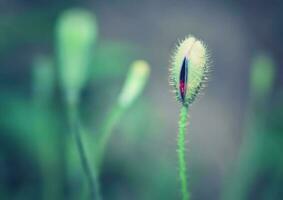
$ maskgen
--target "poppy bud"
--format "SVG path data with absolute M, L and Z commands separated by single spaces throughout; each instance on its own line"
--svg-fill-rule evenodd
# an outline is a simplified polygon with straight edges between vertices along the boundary
M 202 88 L 205 81 L 208 70 L 208 58 L 206 49 L 204 44 L 199 40 L 198 40 L 192 36 L 190 36 L 178 44 L 176 49 L 172 58 L 172 62 L 170 70 L 170 85 L 172 85 L 178 101 L 182 103 L 185 106 L 187 106 L 193 102 L 198 94 Z

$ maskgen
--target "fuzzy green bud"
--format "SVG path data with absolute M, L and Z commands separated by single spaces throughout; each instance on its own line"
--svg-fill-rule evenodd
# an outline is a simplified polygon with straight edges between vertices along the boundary
M 172 85 L 177 99 L 180 102 L 185 106 L 187 106 L 193 102 L 203 86 L 205 81 L 208 70 L 208 57 L 206 49 L 204 44 L 199 40 L 192 36 L 189 36 L 178 44 L 172 58 L 172 62 L 170 70 L 170 85 Z
M 127 107 L 131 105 L 134 100 L 138 97 L 144 88 L 149 76 L 150 72 L 150 68 L 147 62 L 142 60 L 137 60 L 139 61 L 135 61 L 131 66 L 129 72 L 121 93 L 120 92 L 119 101 L 119 105 L 123 107 Z
M 67 95 L 67 98 L 78 98 L 79 91 L 83 88 L 87 80 L 89 72 L 89 67 L 93 48 L 95 41 L 97 37 L 97 27 L 95 17 L 90 13 L 84 10 L 78 9 L 74 9 L 65 12 L 61 15 L 58 21 L 56 28 L 57 47 L 58 49 L 60 75 L 62 87 L 65 91 Z

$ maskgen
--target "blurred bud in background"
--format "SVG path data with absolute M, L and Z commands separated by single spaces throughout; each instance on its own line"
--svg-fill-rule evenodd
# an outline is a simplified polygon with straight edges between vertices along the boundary
M 132 63 L 132 64 L 125 83 L 119 97 L 119 105 L 122 107 L 126 107 L 130 106 L 135 99 L 141 94 L 148 79 L 150 71 L 150 68 L 147 62 L 142 60 L 138 60 Z
M 252 61 L 251 72 L 250 84 L 251 90 L 251 94 L 254 99 L 259 99 L 266 98 L 271 93 L 274 83 L 275 69 L 274 62 L 271 57 L 266 54 L 260 54 L 256 56 L 255 56 Z
M 54 65 L 53 61 L 50 57 L 42 55 L 38 55 L 38 56 L 34 58 L 33 63 L 33 91 L 34 99 L 37 101 L 42 103 L 49 102 L 52 97 L 54 91 L 55 81 Z
M 139 96 L 142 92 L 147 82 L 150 73 L 150 69 L 149 65 L 146 61 L 142 60 L 135 60 L 131 65 L 121 92 L 118 98 L 117 104 L 110 113 L 101 129 L 101 134 L 97 150 L 96 161 L 98 171 L 104 158 L 106 147 L 109 142 L 110 138 L 113 133 L 113 129 L 120 119 L 122 115 L 132 104 Z
M 84 10 L 77 9 L 73 9 L 65 12 L 61 15 L 57 23 L 56 30 L 57 48 L 59 60 L 59 64 L 60 76 L 62 87 L 66 94 L 67 101 L 77 101 L 79 92 L 84 86 L 88 78 L 90 62 L 93 48 L 97 37 L 97 26 L 95 17 L 90 13 Z
M 235 165 L 235 170 L 229 179 L 229 183 L 224 191 L 227 195 L 223 199 L 239 200 L 244 199 L 257 199 L 261 196 L 265 196 L 265 199 L 275 199 L 271 197 L 279 190 L 276 185 L 279 177 L 277 170 L 278 165 L 281 165 L 278 154 L 280 146 L 282 146 L 282 139 L 277 136 L 273 128 L 270 128 L 270 123 L 273 119 L 274 116 L 269 109 L 270 97 L 272 91 L 274 87 L 275 73 L 276 69 L 275 62 L 269 54 L 260 53 L 253 57 L 251 61 L 250 84 L 250 98 L 245 118 L 245 123 L 241 145 L 239 151 L 238 159 Z M 262 186 L 258 185 L 263 177 L 271 182 L 275 183 L 274 185 L 266 182 L 261 182 Z

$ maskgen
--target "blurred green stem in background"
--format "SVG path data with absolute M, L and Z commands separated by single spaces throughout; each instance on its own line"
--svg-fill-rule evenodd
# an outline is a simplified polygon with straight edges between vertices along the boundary
M 111 137 L 112 132 L 114 128 L 119 121 L 121 117 L 125 111 L 125 109 L 124 109 L 118 105 L 116 105 L 112 110 L 107 118 L 107 119 L 102 126 L 101 133 L 101 137 L 99 140 L 98 148 L 96 151 L 97 154 L 96 159 L 96 166 L 98 173 L 100 172 L 102 163 L 104 156 L 107 144 L 108 144 Z
M 92 49 L 97 37 L 97 27 L 95 17 L 89 12 L 79 9 L 73 9 L 63 13 L 58 21 L 56 30 L 57 44 L 58 49 L 57 50 L 59 61 L 59 69 L 61 82 L 61 86 L 65 94 L 68 108 L 68 114 L 71 131 L 75 137 L 76 142 L 82 164 L 94 197 L 100 198 L 98 178 L 98 173 L 95 173 L 103 160 L 105 149 L 111 136 L 112 130 L 115 125 L 119 120 L 122 114 L 140 94 L 143 89 L 149 74 L 149 65 L 144 61 L 140 60 L 133 63 L 127 77 L 127 79 L 119 98 L 117 106 L 114 109 L 102 128 L 101 138 L 98 142 L 99 147 L 95 146 L 94 151 L 95 159 L 98 163 L 94 163 L 94 168 L 92 172 L 90 163 L 87 157 L 87 153 L 83 145 L 80 124 L 77 107 L 80 99 L 80 92 L 85 86 L 89 78 L 90 70 L 89 68 Z
M 113 129 L 121 117 L 124 112 L 129 108 L 136 99 L 140 95 L 144 88 L 146 83 L 147 83 L 150 72 L 150 68 L 147 62 L 142 60 L 138 60 L 133 62 L 128 73 L 127 77 L 119 97 L 117 105 L 113 109 L 105 122 L 102 126 L 100 133 L 100 137 L 96 156 L 97 170 L 100 171 L 101 166 L 104 156 L 106 147 L 108 143 L 112 133 Z
M 69 102 L 68 103 L 68 112 L 69 124 L 71 131 L 73 135 L 74 136 L 78 151 L 82 166 L 88 181 L 90 187 L 91 193 L 91 198 L 97 200 L 101 200 L 100 189 L 96 174 L 91 170 L 91 166 L 89 161 L 88 160 L 86 152 L 82 141 L 81 134 L 80 122 L 78 112 L 77 103 Z
M 274 85 L 275 72 L 276 68 L 272 59 L 269 55 L 261 53 L 254 57 L 251 64 L 250 81 L 250 98 L 248 104 L 248 108 L 245 116 L 244 129 L 237 162 L 233 173 L 228 172 L 227 182 L 224 187 L 224 193 L 222 199 L 224 200 L 228 199 L 235 200 L 244 200 L 249 199 L 252 190 L 258 178 L 264 170 L 271 168 L 274 164 L 270 162 L 272 159 L 276 159 L 276 151 L 273 151 L 280 142 L 279 140 L 274 144 L 274 134 L 267 129 L 268 102 Z M 257 195 L 263 196 L 266 191 L 262 190 L 257 192 Z
M 186 166 L 186 152 L 185 154 L 186 149 L 185 145 L 186 143 L 186 139 L 185 139 L 187 123 L 188 115 L 188 107 L 183 105 L 181 109 L 179 123 L 178 143 L 178 148 L 177 153 L 178 151 L 179 167 L 179 176 L 181 183 L 182 200 L 188 200 L 190 199 L 190 195 L 188 189 L 187 177 L 186 172 L 187 171 Z
M 36 152 L 43 180 L 42 181 L 42 199 L 46 200 L 51 199 L 61 199 L 63 190 L 63 182 L 64 173 L 62 169 L 65 157 L 64 150 L 63 152 L 64 146 L 61 142 L 65 140 L 65 134 L 57 134 L 56 129 L 56 118 L 52 109 L 52 101 L 55 85 L 55 75 L 54 64 L 51 58 L 45 55 L 37 55 L 33 61 L 33 80 L 32 84 L 33 88 L 33 112 L 34 116 L 33 125 L 33 130 L 31 134 L 35 140 L 31 143 L 37 148 L 34 152 Z M 57 175 L 59 172 L 60 176 Z
M 70 130 L 74 136 L 84 173 L 86 174 L 91 191 L 93 199 L 100 199 L 101 197 L 99 189 L 99 184 L 95 172 L 90 169 L 92 169 L 87 157 L 86 151 L 84 147 L 81 135 L 82 130 L 81 127 L 78 112 L 78 105 L 80 101 L 80 94 L 82 90 L 86 85 L 89 78 L 90 70 L 90 63 L 93 51 L 93 48 L 96 41 L 98 30 L 95 17 L 92 13 L 82 9 L 72 9 L 63 13 L 58 20 L 56 28 L 57 49 L 59 64 L 60 83 L 65 95 L 69 121 Z

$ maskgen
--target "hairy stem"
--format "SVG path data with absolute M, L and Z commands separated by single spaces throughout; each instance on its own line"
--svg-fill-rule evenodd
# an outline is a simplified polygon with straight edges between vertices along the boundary
M 91 170 L 91 166 L 86 153 L 81 136 L 80 125 L 78 114 L 77 104 L 68 104 L 68 114 L 71 131 L 74 136 L 78 151 L 82 166 L 82 167 L 87 178 L 91 193 L 91 199 L 96 200 L 101 200 L 100 190 L 99 185 L 96 174 Z
M 188 200 L 190 199 L 190 195 L 188 189 L 187 177 L 186 170 L 187 172 L 186 165 L 186 161 L 185 156 L 186 146 L 185 148 L 186 141 L 185 137 L 186 133 L 187 122 L 188 114 L 188 107 L 186 106 L 182 106 L 180 114 L 179 125 L 178 144 L 178 149 L 179 169 L 179 176 L 181 183 L 182 200 Z

